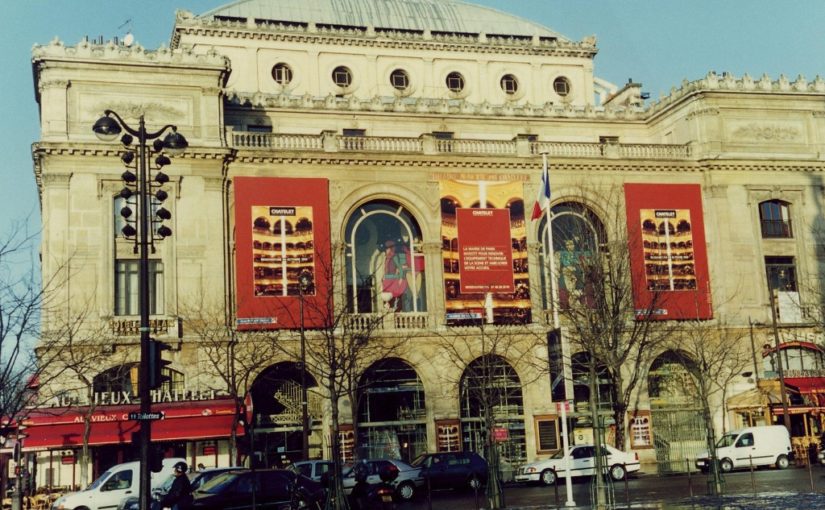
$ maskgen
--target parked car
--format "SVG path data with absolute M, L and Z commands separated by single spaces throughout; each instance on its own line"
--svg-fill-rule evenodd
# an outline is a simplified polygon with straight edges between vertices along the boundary
M 457 489 L 468 488 L 475 489 L 487 483 L 487 461 L 475 452 L 446 452 L 444 453 L 429 453 L 420 455 L 410 464 L 414 467 L 421 468 L 421 476 L 425 483 L 429 480 L 429 484 L 432 489 Z
M 137 494 L 140 476 L 140 464 L 137 460 L 113 466 L 102 474 L 84 490 L 63 495 L 53 503 L 52 510 L 73 510 L 77 509 L 96 510 L 103 508 L 117 508 L 125 498 Z M 152 489 L 156 489 L 169 479 L 172 474 L 174 465 L 185 460 L 181 458 L 167 458 L 162 460 L 162 466 L 160 472 L 150 474 L 150 485 Z
M 205 484 L 205 483 L 219 475 L 231 471 L 235 471 L 244 470 L 245 468 L 238 466 L 234 466 L 230 467 L 220 467 L 203 469 L 193 474 L 191 478 L 191 483 L 192 491 L 196 490 Z
M 526 464 L 519 468 L 514 478 L 518 482 L 537 482 L 547 485 L 554 485 L 559 478 L 566 478 L 567 472 L 565 468 L 564 451 L 560 450 L 547 459 Z M 637 454 L 624 452 L 608 445 L 602 445 L 602 451 L 604 468 L 613 480 L 619 481 L 624 479 L 628 473 L 640 471 L 640 463 Z M 596 459 L 595 455 L 596 449 L 594 445 L 576 445 L 569 448 L 570 466 L 570 477 L 593 476 L 595 472 Z
M 392 459 L 372 459 L 363 461 L 366 465 L 367 473 L 367 483 L 373 485 L 382 482 L 379 475 L 381 468 L 387 464 L 394 464 L 398 470 L 398 477 L 389 484 L 394 488 L 396 499 L 403 501 L 409 501 L 413 499 L 418 489 L 424 485 L 424 481 L 421 475 L 421 468 L 412 466 L 404 461 Z M 345 493 L 348 497 L 356 483 L 355 476 L 355 466 L 344 471 L 342 480 Z
M 253 492 L 256 507 L 278 509 L 294 507 L 301 509 L 319 510 L 323 506 L 325 492 L 320 483 L 286 469 L 265 469 L 253 471 L 247 470 L 228 471 L 213 478 L 193 492 L 192 510 L 222 510 L 229 508 L 236 510 L 252 510 Z
M 734 469 L 773 465 L 780 469 L 786 469 L 793 457 L 789 432 L 784 426 L 780 425 L 749 427 L 731 431 L 720 438 L 716 446 L 716 453 L 721 471 L 728 472 Z M 708 452 L 701 452 L 695 463 L 696 467 L 706 473 L 711 466 Z
M 334 463 L 328 460 L 309 460 L 305 461 L 299 461 L 292 464 L 286 468 L 300 474 L 317 481 L 321 481 L 323 475 L 333 469 Z

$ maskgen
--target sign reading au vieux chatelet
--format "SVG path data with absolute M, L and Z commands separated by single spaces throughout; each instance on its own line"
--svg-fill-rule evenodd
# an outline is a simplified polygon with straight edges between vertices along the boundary
M 55 397 L 52 401 L 53 406 L 62 407 L 92 405 L 96 406 L 117 405 L 127 405 L 140 403 L 139 397 L 131 392 L 127 391 L 109 391 L 107 392 L 96 392 L 91 395 L 75 395 L 65 394 Z M 158 403 L 209 400 L 216 398 L 216 390 L 192 390 L 188 389 L 172 390 L 159 390 L 151 390 L 151 403 Z

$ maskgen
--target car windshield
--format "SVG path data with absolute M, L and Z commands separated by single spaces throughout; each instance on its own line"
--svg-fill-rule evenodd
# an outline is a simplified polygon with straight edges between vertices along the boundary
M 718 448 L 723 447 L 727 447 L 733 445 L 736 438 L 738 434 L 726 434 L 721 437 L 716 446 Z
M 112 470 L 107 470 L 100 476 L 95 480 L 88 486 L 84 490 L 88 491 L 97 489 L 106 480 L 107 480 L 112 473 Z
M 170 475 L 167 479 L 165 479 L 163 483 L 158 486 L 158 490 L 165 493 L 168 493 L 175 478 L 175 476 L 174 475 Z
M 411 466 L 416 467 L 420 467 L 424 466 L 425 462 L 428 457 L 426 454 L 421 454 L 423 455 L 420 455 L 410 463 Z
M 224 490 L 224 488 L 232 484 L 239 475 L 238 473 L 233 473 L 229 472 L 218 475 L 204 483 L 197 491 L 204 493 L 219 493 Z
M 564 457 L 564 450 L 562 449 L 560 449 L 549 458 L 554 459 L 560 459 Z

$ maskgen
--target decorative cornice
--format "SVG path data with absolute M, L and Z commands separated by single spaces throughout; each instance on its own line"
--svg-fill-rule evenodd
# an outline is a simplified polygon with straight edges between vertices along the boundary
M 586 37 L 580 42 L 548 37 L 505 37 L 480 34 L 460 34 L 454 33 L 434 34 L 428 31 L 417 32 L 402 30 L 382 30 L 371 27 L 319 27 L 314 24 L 291 24 L 267 22 L 225 20 L 200 18 L 179 10 L 172 39 L 172 48 L 178 48 L 182 34 L 198 36 L 285 42 L 314 45 L 325 44 L 341 46 L 447 52 L 468 52 L 487 54 L 549 55 L 592 59 L 597 53 L 595 37 Z
M 104 144 L 96 143 L 84 144 L 65 142 L 40 142 L 32 145 L 33 157 L 50 156 L 95 157 L 105 157 L 118 158 L 123 151 L 119 144 Z M 232 148 L 207 148 L 190 146 L 184 153 L 175 156 L 176 159 L 203 159 L 222 160 L 235 154 Z
M 107 109 L 115 111 L 125 119 L 137 119 L 142 115 L 150 116 L 152 114 L 166 118 L 181 118 L 185 116 L 185 112 L 162 103 L 156 102 L 149 102 L 139 103 L 123 101 L 117 102 L 108 102 L 99 104 L 96 109 L 102 112 Z
M 56 38 L 46 45 L 35 45 L 32 50 L 32 58 L 33 62 L 44 60 L 59 60 L 63 59 L 78 60 L 114 61 L 128 63 L 148 63 L 160 65 L 172 65 L 190 68 L 198 66 L 223 69 L 229 71 L 230 63 L 228 59 L 212 50 L 202 54 L 195 53 L 188 49 L 170 49 L 164 46 L 152 51 L 144 49 L 141 45 L 128 46 L 110 41 L 104 44 L 93 43 L 86 38 L 82 39 L 76 46 L 65 46 L 63 42 Z
M 738 128 L 732 133 L 734 137 L 741 139 L 748 139 L 760 141 L 790 141 L 798 138 L 800 133 L 797 128 L 789 126 L 769 125 L 756 123 L 754 122 Z

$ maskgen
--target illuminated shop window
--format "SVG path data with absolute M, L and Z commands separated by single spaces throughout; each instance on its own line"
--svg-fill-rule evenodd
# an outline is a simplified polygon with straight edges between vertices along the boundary
M 347 302 L 350 313 L 415 312 L 426 311 L 426 298 L 424 272 L 424 257 L 421 251 L 422 236 L 418 223 L 409 211 L 401 205 L 390 201 L 378 200 L 361 205 L 349 218 L 346 231 Z

